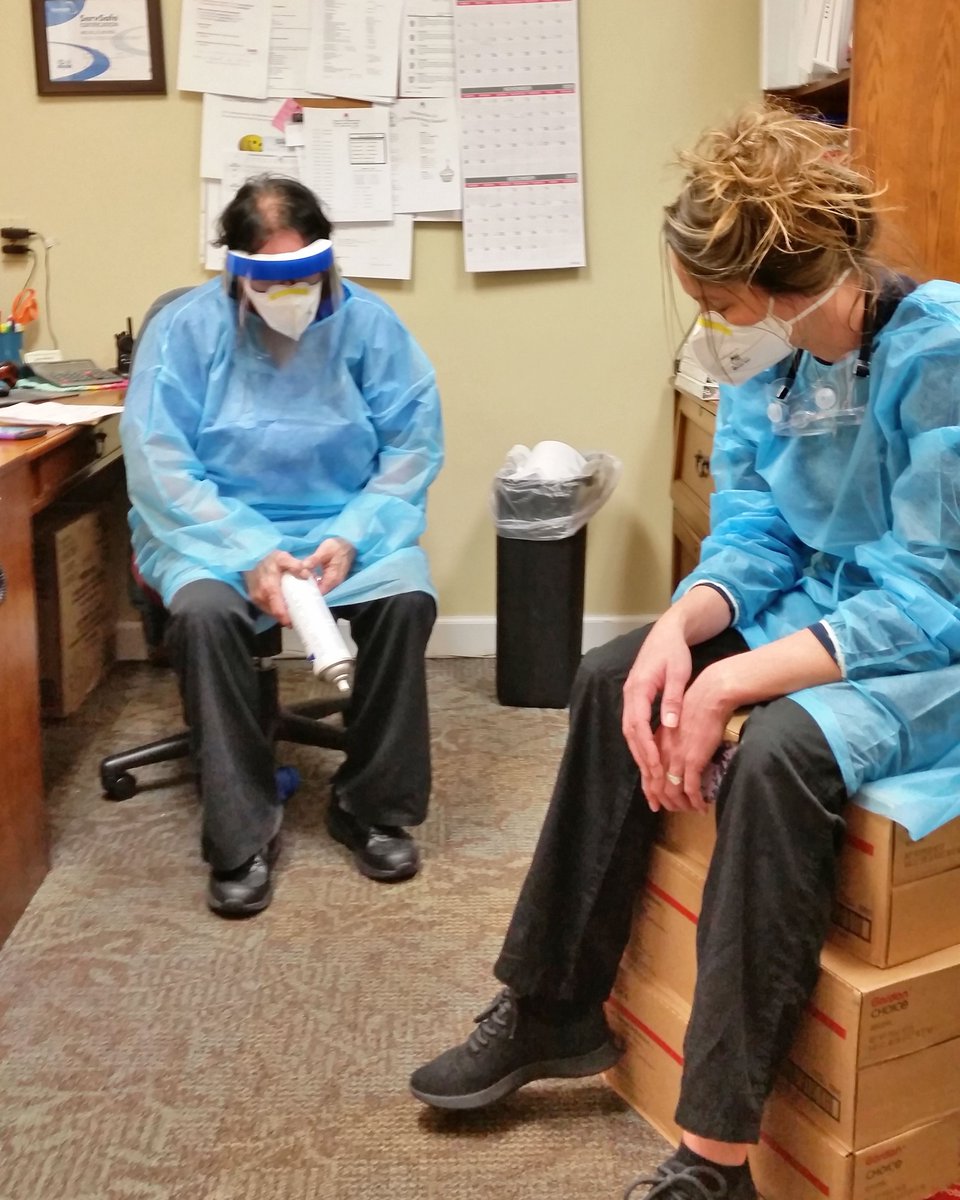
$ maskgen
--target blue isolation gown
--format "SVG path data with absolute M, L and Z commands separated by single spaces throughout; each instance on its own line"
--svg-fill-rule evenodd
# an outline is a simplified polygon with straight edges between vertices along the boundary
M 417 542 L 425 527 L 426 493 L 442 462 L 442 428 L 433 367 L 392 310 L 372 293 L 353 283 L 346 284 L 340 309 L 309 326 L 289 360 L 279 366 L 261 345 L 262 322 L 249 310 L 238 328 L 237 307 L 218 278 L 169 303 L 150 321 L 139 344 L 121 422 L 135 560 L 144 578 L 168 603 L 182 586 L 200 579 L 222 580 L 247 596 L 242 574 L 278 548 L 303 559 L 329 536 L 343 537 L 357 549 L 351 575 L 328 594 L 330 605 L 347 604 L 418 590 L 435 595 L 425 554 Z
M 775 434 L 767 412 L 773 380 L 786 374 L 784 362 L 739 387 L 722 387 L 711 466 L 718 489 L 711 502 L 711 534 L 703 541 L 700 565 L 680 584 L 677 597 L 699 581 L 713 581 L 727 592 L 736 610 L 734 623 L 751 649 L 821 621 L 836 650 L 844 681 L 797 691 L 791 695 L 818 723 L 837 759 L 850 794 L 879 779 L 888 797 L 898 790 L 892 778 L 923 770 L 928 801 L 924 810 L 886 809 L 918 836 L 960 812 L 960 285 L 934 280 L 906 296 L 876 338 L 869 377 L 854 383 L 867 412 L 862 424 L 819 436 L 791 437 Z M 794 389 L 815 388 L 831 372 L 851 372 L 852 357 L 828 369 L 805 354 Z M 919 800 L 915 775 L 896 794 Z

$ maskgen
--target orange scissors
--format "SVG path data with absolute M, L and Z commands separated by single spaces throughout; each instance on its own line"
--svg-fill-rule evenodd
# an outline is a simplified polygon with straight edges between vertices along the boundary
M 38 318 L 38 305 L 35 290 L 31 287 L 25 287 L 15 296 L 11 304 L 11 318 L 14 323 L 21 326 L 25 325 Z

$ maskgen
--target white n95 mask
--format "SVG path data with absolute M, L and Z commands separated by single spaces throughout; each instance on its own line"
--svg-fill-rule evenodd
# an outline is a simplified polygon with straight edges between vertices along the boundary
M 848 269 L 818 298 L 790 319 L 781 319 L 773 314 L 773 296 L 769 301 L 767 315 L 758 323 L 750 325 L 731 325 L 718 313 L 709 311 L 700 315 L 688 340 L 689 348 L 705 371 L 718 382 L 735 385 L 744 383 L 785 358 L 795 348 L 791 341 L 793 330 L 797 323 L 817 309 L 834 295 L 849 274 Z
M 783 359 L 791 350 L 787 337 L 767 318 L 755 325 L 730 325 L 719 313 L 707 312 L 699 316 L 688 340 L 688 348 L 709 376 L 719 382 L 734 385 L 742 384 Z
M 320 281 L 314 283 L 300 282 L 274 284 L 263 291 L 255 290 L 246 277 L 243 281 L 245 293 L 251 305 L 267 325 L 279 333 L 295 341 L 299 340 L 317 315 L 321 299 L 322 285 Z

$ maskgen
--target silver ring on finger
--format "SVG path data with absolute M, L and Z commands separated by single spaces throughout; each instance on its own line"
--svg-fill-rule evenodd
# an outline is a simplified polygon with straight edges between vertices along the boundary
M 680 786 L 683 781 L 682 777 L 676 775 L 671 773 L 667 772 L 665 776 L 667 782 L 675 786 Z

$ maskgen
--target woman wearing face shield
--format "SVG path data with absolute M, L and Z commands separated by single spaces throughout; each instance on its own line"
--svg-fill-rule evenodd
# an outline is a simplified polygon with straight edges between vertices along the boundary
M 435 618 L 435 593 L 419 538 L 425 526 L 426 493 L 442 462 L 441 417 L 433 367 L 391 309 L 373 293 L 337 277 L 328 222 L 312 191 L 291 179 L 267 176 L 245 183 L 220 217 L 220 240 L 227 250 L 225 275 L 170 302 L 149 322 L 137 350 L 121 426 L 131 503 L 130 523 L 137 569 L 171 612 L 167 636 L 195 745 L 203 810 L 202 850 L 210 868 L 207 902 L 221 916 L 258 913 L 269 904 L 281 816 L 270 740 L 262 733 L 253 657 L 255 632 L 269 619 L 291 623 L 280 585 L 283 574 L 316 577 L 334 614 L 349 621 L 357 652 L 353 691 L 345 717 L 348 753 L 334 776 L 327 820 L 331 835 L 351 849 L 361 873 L 384 882 L 407 879 L 419 869 L 418 850 L 407 829 L 424 821 L 430 790 L 430 755 L 423 652 Z
M 420 1101 L 442 1108 L 478 1108 L 539 1077 L 587 1075 L 610 1066 L 618 1056 L 600 1007 L 613 984 L 661 810 L 705 810 L 704 773 L 736 708 L 754 706 L 717 796 L 718 837 L 698 927 L 698 976 L 676 1121 L 684 1132 L 681 1148 L 650 1178 L 635 1181 L 626 1194 L 668 1200 L 754 1198 L 746 1151 L 758 1140 L 763 1105 L 818 975 L 848 798 L 865 782 L 934 766 L 958 742 L 960 720 L 960 285 L 939 281 L 916 286 L 872 257 L 876 228 L 872 183 L 850 166 L 844 131 L 774 109 L 745 112 L 683 157 L 684 187 L 665 213 L 664 234 L 675 277 L 703 312 L 693 343 L 709 371 L 723 380 L 712 463 L 717 488 L 701 559 L 658 622 L 586 655 L 574 688 L 568 741 L 545 826 L 494 971 L 504 986 L 469 1039 L 416 1071 L 411 1088 Z

